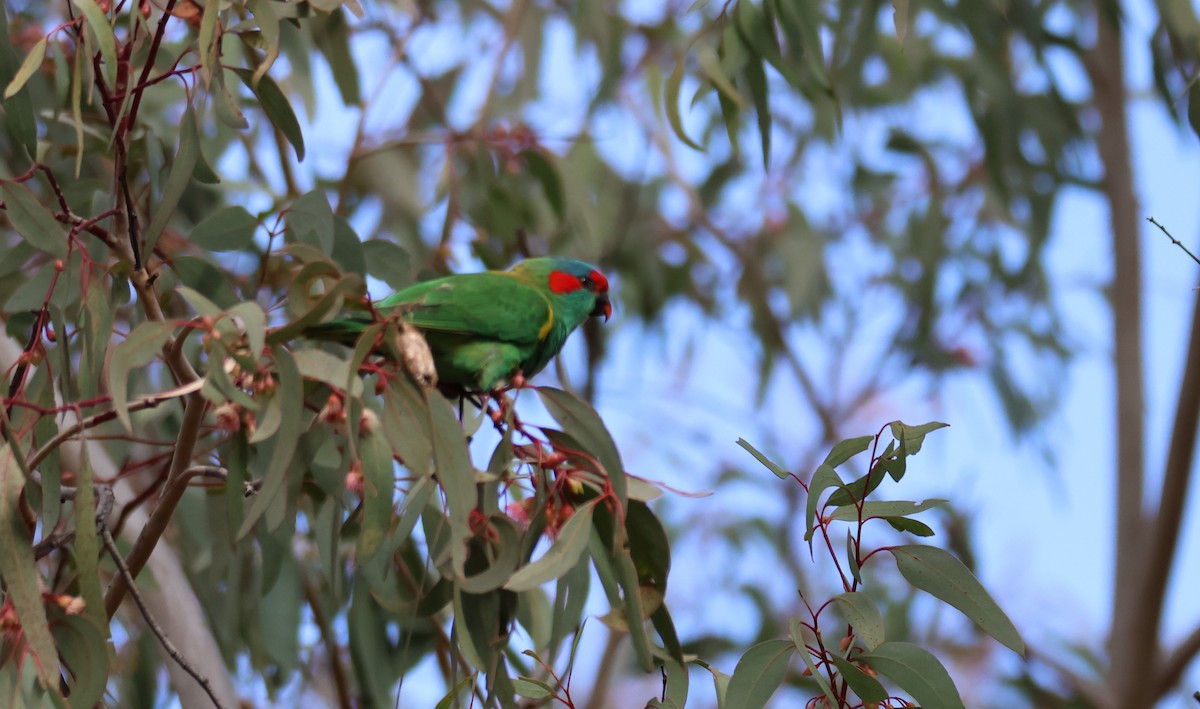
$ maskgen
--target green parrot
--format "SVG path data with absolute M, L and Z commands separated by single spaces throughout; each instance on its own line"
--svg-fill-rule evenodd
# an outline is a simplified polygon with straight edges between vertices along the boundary
M 611 317 L 608 280 L 594 265 L 561 256 L 525 259 L 508 270 L 452 275 L 417 283 L 375 303 L 375 309 L 383 316 L 395 311 L 423 333 L 431 350 L 440 384 L 476 392 L 487 392 L 513 382 L 517 373 L 529 378 L 541 371 L 562 348 L 569 334 L 591 316 Z M 373 320 L 362 318 L 348 318 L 309 327 L 304 334 L 312 339 L 336 341 L 351 347 Z

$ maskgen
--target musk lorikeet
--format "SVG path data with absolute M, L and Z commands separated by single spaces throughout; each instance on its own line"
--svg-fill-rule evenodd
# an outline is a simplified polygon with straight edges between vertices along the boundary
M 607 278 L 594 266 L 578 260 L 559 257 L 541 257 L 524 260 L 508 270 L 453 275 L 417 283 L 375 303 L 375 309 L 383 316 L 395 313 L 420 330 L 429 344 L 440 383 L 470 391 L 488 392 L 511 382 L 518 373 L 530 378 L 544 368 L 561 349 L 570 333 L 591 316 L 611 317 Z M 351 346 L 373 321 L 363 318 L 349 318 L 309 327 L 304 334 L 313 339 L 335 341 Z

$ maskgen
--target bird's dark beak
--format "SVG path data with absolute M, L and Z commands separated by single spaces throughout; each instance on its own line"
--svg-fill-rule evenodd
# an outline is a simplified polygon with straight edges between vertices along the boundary
M 603 315 L 606 323 L 611 316 L 612 308 L 609 298 L 607 294 L 600 294 L 597 299 L 595 306 L 589 315 L 594 317 Z

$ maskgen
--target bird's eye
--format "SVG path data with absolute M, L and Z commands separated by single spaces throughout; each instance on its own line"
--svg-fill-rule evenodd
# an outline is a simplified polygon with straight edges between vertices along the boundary
M 591 290 L 592 284 L 592 279 L 588 276 L 582 276 L 578 278 L 580 284 L 583 289 Z

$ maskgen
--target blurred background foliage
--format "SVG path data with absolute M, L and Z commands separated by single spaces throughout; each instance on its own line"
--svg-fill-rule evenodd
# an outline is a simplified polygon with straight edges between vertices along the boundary
M 10 338 L 26 344 L 48 292 L 56 331 L 79 338 L 80 348 L 50 379 L 31 374 L 28 397 L 79 401 L 100 395 L 109 332 L 128 333 L 140 322 L 132 253 L 115 239 L 130 213 L 140 220 L 142 254 L 167 317 L 185 321 L 204 308 L 174 289 L 186 285 L 221 311 L 251 302 L 272 326 L 295 319 L 312 307 L 299 269 L 327 258 L 345 274 L 361 274 L 376 296 L 430 275 L 510 264 L 524 255 L 566 254 L 597 262 L 616 284 L 619 327 L 589 326 L 556 375 L 587 399 L 620 400 L 622 370 L 607 363 L 616 344 L 668 349 L 680 322 L 733 324 L 732 354 L 757 371 L 753 381 L 720 383 L 754 390 L 760 404 L 773 391 L 794 392 L 790 416 L 761 432 L 789 468 L 807 476 L 832 443 L 905 413 L 905 403 L 933 399 L 948 376 L 985 380 L 1013 432 L 1042 444 L 1072 349 L 1044 265 L 1054 211 L 1067 192 L 1094 193 L 1112 205 L 1114 235 L 1130 236 L 1121 216 L 1133 207 L 1124 123 L 1123 6 L 1114 0 L 881 1 L 578 2 L 170 0 L 8 2 L 0 84 L 19 87 L 4 97 L 0 152 L 5 179 L 26 175 L 34 161 L 48 169 L 22 182 L 45 209 L 69 204 L 78 245 L 64 261 L 64 284 L 106 280 L 104 292 L 53 285 L 55 252 L 6 230 L 0 264 L 0 297 Z M 296 551 L 257 571 L 254 552 L 237 552 L 203 495 L 184 495 L 173 536 L 222 653 L 242 685 L 275 695 L 331 697 L 323 665 L 363 618 L 338 616 L 309 573 L 321 565 L 321 508 L 270 512 L 291 521 L 258 542 Z M 703 619 L 737 596 L 758 612 L 729 625 L 679 625 L 685 650 L 712 659 L 784 633 L 798 587 L 817 598 L 824 584 L 798 552 L 804 499 L 799 486 L 774 487 L 750 461 L 713 455 L 691 489 L 733 490 L 737 502 L 715 518 L 705 502 L 680 497 L 657 504 L 680 558 L 701 562 L 753 550 L 774 579 L 766 587 L 735 574 L 707 576 L 704 593 L 676 584 L 667 598 L 677 617 Z M 943 653 L 966 676 L 987 678 L 974 698 L 1021 697 L 1036 706 L 1121 706 L 1131 690 L 1110 676 L 1112 705 L 1104 701 L 1105 664 L 1121 665 L 1120 648 L 1087 648 L 1082 671 L 1054 661 L 1036 671 L 996 667 L 984 638 L 927 623 L 918 602 L 886 583 L 877 587 L 891 628 Z M 1191 3 L 1159 0 L 1160 23 L 1150 40 L 1157 100 L 1180 122 L 1200 119 L 1177 100 L 1195 87 L 1200 25 Z M 140 424 L 157 435 L 102 441 L 121 474 L 149 496 L 168 456 L 155 442 L 181 424 L 179 407 Z M 631 705 L 659 680 L 621 683 L 627 651 L 614 634 L 587 669 L 588 707 Z M 130 627 L 120 697 L 157 697 L 146 636 Z M 669 392 L 704 353 L 696 338 L 648 380 L 645 398 Z M 421 661 L 438 677 L 433 627 L 392 667 L 364 673 L 383 683 Z M 309 431 L 300 449 L 330 494 L 341 466 Z M 642 424 L 663 447 L 688 447 L 686 414 Z M 962 559 L 972 559 L 970 523 L 950 512 L 937 525 Z M 134 370 L 134 394 L 170 389 L 166 368 Z M 242 456 L 261 478 L 272 456 L 233 447 L 218 456 Z M 130 85 L 117 64 L 139 72 L 143 90 L 108 96 L 101 86 Z M 233 595 L 241 573 L 272 593 Z M 300 639 L 269 630 L 303 622 Z M 796 674 L 786 681 L 803 697 L 812 689 Z M 992 694 L 1008 675 L 1017 694 Z M 330 629 L 320 648 L 308 628 Z M 1104 295 L 1135 298 L 1116 284 Z M 730 420 L 729 439 L 747 433 Z

